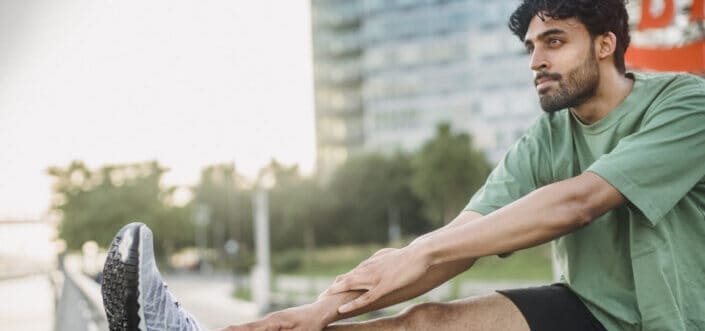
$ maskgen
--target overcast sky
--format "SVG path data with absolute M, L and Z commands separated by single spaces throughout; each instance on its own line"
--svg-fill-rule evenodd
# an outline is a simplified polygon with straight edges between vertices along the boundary
M 44 171 L 51 165 L 66 166 L 71 160 L 80 159 L 93 168 L 112 163 L 138 162 L 155 159 L 172 169 L 166 177 L 167 184 L 193 184 L 204 165 L 220 162 L 235 162 L 238 169 L 251 176 L 272 157 L 289 164 L 298 163 L 306 171 L 311 171 L 315 158 L 309 5 L 307 0 L 259 0 L 255 1 L 193 0 L 108 1 L 104 0 L 48 0 L 20 1 L 0 0 L 0 218 L 39 217 L 48 207 L 51 181 Z

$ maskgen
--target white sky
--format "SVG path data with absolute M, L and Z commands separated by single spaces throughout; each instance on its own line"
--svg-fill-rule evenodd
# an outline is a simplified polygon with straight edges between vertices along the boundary
M 315 157 L 309 0 L 267 0 L 245 1 L 221 0 L 46 0 L 24 1 L 0 0 L 0 218 L 37 217 L 48 208 L 51 182 L 44 170 L 51 165 L 66 166 L 73 159 L 83 160 L 93 169 L 109 163 L 139 162 L 154 159 L 171 168 L 166 178 L 168 184 L 195 184 L 203 165 L 234 161 L 240 171 L 251 176 L 273 156 L 288 164 L 297 163 L 306 171 L 312 170 Z

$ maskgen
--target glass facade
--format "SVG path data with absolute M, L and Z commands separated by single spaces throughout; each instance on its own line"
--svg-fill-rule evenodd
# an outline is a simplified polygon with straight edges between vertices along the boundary
M 433 135 L 438 122 L 449 121 L 455 130 L 469 132 L 492 161 L 497 161 L 540 112 L 527 57 L 520 42 L 506 28 L 507 18 L 519 3 L 515 0 L 479 1 L 475 0 L 391 0 L 331 1 L 313 1 L 314 13 L 322 8 L 344 7 L 358 15 L 357 24 L 348 24 L 345 29 L 318 31 L 314 20 L 314 48 L 333 48 L 331 41 L 345 45 L 334 48 L 356 50 L 344 54 L 354 54 L 339 61 L 337 57 L 315 58 L 316 78 L 317 114 L 334 113 L 351 122 L 343 129 L 339 122 L 335 129 L 340 139 L 353 135 L 360 139 L 347 141 L 360 145 L 350 149 L 390 152 L 396 150 L 413 151 Z M 319 116 L 319 130 L 334 130 Z M 319 138 L 319 161 L 323 147 Z M 347 110 L 335 112 L 336 106 Z M 345 86 L 349 91 L 342 91 L 339 86 Z M 319 162 L 319 170 L 326 166 Z
M 363 145 L 361 83 L 363 79 L 361 68 L 361 57 L 363 53 L 363 45 L 360 31 L 362 23 L 362 5 L 361 1 L 337 0 L 311 0 L 312 16 L 312 30 L 314 65 L 315 113 L 316 122 L 317 168 L 325 175 L 346 159 L 350 153 L 362 149 Z

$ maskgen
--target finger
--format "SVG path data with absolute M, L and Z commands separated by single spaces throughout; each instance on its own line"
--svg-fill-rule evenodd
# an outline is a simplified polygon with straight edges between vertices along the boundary
M 338 293 L 344 288 L 344 284 L 348 276 L 346 275 L 343 275 L 336 277 L 335 281 L 329 287 L 326 291 L 327 292 L 333 294 Z
M 348 276 L 350 272 L 340 275 L 338 275 L 335 279 L 334 283 L 341 281 L 343 279 Z
M 364 307 L 377 300 L 377 291 L 369 291 L 356 299 L 339 307 L 339 313 L 344 314 L 358 309 Z
M 334 294 L 339 292 L 333 292 L 333 287 L 338 283 L 343 281 L 348 274 L 343 274 L 335 277 L 335 279 L 327 289 L 320 294 L 318 298 L 320 299 L 323 297 Z
M 346 291 L 359 290 L 363 290 L 368 291 L 374 288 L 378 284 L 378 280 L 370 276 L 364 275 L 357 276 L 352 276 L 347 279 L 344 284 L 346 285 Z
M 344 278 L 343 280 L 337 282 L 330 286 L 331 287 L 327 290 L 331 293 L 329 294 L 334 294 L 341 293 L 347 291 L 348 291 L 348 287 L 347 282 Z
M 370 290 L 378 282 L 368 276 L 363 276 L 351 275 L 334 284 L 330 288 L 330 292 L 333 294 L 340 293 L 353 290 Z
M 350 273 L 347 273 L 336 277 L 334 283 L 329 286 L 328 291 L 332 294 L 339 293 L 344 290 L 348 281 L 348 278 L 351 277 Z

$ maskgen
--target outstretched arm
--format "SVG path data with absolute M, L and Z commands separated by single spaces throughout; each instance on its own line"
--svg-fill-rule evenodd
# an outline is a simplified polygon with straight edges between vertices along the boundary
M 602 178 L 588 171 L 576 177 L 545 186 L 510 204 L 486 216 L 472 222 L 468 222 L 452 230 L 442 229 L 413 244 L 389 254 L 371 258 L 337 281 L 331 288 L 332 293 L 354 290 L 366 290 L 368 291 L 350 303 L 340 307 L 342 313 L 368 305 L 398 288 L 402 288 L 417 281 L 434 266 L 445 263 L 514 251 L 547 242 L 586 225 L 592 220 L 615 207 L 621 205 L 625 200 L 622 194 Z
M 341 314 L 338 311 L 338 307 L 355 299 L 364 293 L 363 291 L 350 291 L 332 294 L 327 291 L 320 295 L 318 300 L 309 304 L 273 313 L 261 320 L 238 326 L 232 326 L 222 330 L 233 331 L 256 330 L 320 330 L 327 325 L 336 321 L 393 305 L 418 296 L 444 283 L 458 274 L 470 268 L 475 261 L 473 257 L 438 264 L 430 268 L 418 281 L 393 291 L 364 307 Z M 467 211 L 462 213 L 451 222 L 442 228 L 421 237 L 417 240 L 423 240 L 429 236 L 442 230 L 459 227 L 475 219 L 479 219 L 482 215 L 471 211 Z M 394 252 L 397 249 L 383 249 L 373 256 L 380 256 Z
M 437 264 L 431 267 L 418 281 L 398 289 L 384 296 L 364 307 L 342 314 L 336 314 L 333 321 L 343 319 L 390 306 L 416 297 L 444 283 L 459 274 L 469 269 L 476 260 L 475 258 L 466 258 Z M 471 211 L 465 211 L 456 217 L 452 222 L 441 228 L 420 237 L 411 243 L 422 241 L 440 232 L 459 227 L 481 217 L 481 214 Z M 324 300 L 328 299 L 332 300 L 329 305 L 336 301 L 339 302 L 336 307 L 348 302 L 360 296 L 363 293 L 359 291 L 351 291 L 347 297 L 339 297 L 328 290 L 319 297 Z M 372 256 L 374 257 L 393 253 L 398 249 L 385 249 Z

